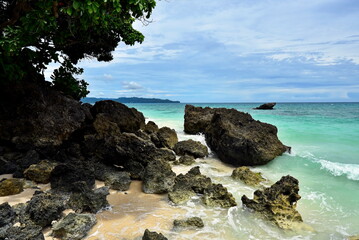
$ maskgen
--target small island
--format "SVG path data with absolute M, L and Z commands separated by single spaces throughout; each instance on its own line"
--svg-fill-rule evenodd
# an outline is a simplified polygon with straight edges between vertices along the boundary
M 91 104 L 95 103 L 99 101 L 106 100 L 111 100 L 116 101 L 122 103 L 180 103 L 180 101 L 174 101 L 166 99 L 150 98 L 133 97 L 129 97 L 111 98 L 100 98 L 90 97 L 86 97 L 80 100 L 84 103 L 91 103 Z

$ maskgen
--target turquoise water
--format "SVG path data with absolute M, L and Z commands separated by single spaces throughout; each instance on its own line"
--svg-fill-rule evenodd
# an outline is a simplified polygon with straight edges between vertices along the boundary
M 302 215 L 305 222 L 315 230 L 296 233 L 284 233 L 258 220 L 253 220 L 250 214 L 241 207 L 240 199 L 241 195 L 246 194 L 250 196 L 254 189 L 236 184 L 227 176 L 227 172 L 216 173 L 213 169 L 219 164 L 215 158 L 211 163 L 206 162 L 205 173 L 226 186 L 234 193 L 239 206 L 224 213 L 221 231 L 225 229 L 227 237 L 222 239 L 275 239 L 344 239 L 352 235 L 359 235 L 359 103 L 278 103 L 274 111 L 267 111 L 251 110 L 259 104 L 254 103 L 222 104 L 193 104 L 194 106 L 201 106 L 234 108 L 238 110 L 250 113 L 254 119 L 277 125 L 279 138 L 284 144 L 292 147 L 292 153 L 278 157 L 267 165 L 255 168 L 272 182 L 279 180 L 281 176 L 290 174 L 298 179 L 300 183 L 300 194 L 302 198 L 298 203 L 297 208 Z M 128 106 L 133 107 L 144 113 L 145 117 L 156 122 L 159 126 L 166 126 L 176 129 L 180 138 L 189 138 L 189 136 L 183 133 L 184 111 L 185 104 L 128 104 Z M 203 136 L 193 136 L 203 141 Z M 215 225 L 212 231 L 218 231 Z M 256 224 L 255 229 L 252 224 Z

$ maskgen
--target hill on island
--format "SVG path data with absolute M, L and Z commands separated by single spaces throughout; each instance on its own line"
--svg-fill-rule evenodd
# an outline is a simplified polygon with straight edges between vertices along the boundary
M 100 98 L 90 97 L 86 97 L 80 100 L 85 103 L 94 103 L 98 101 L 107 100 L 111 100 L 116 101 L 122 103 L 180 103 L 180 101 L 173 101 L 166 99 L 149 98 L 131 97 L 110 98 Z

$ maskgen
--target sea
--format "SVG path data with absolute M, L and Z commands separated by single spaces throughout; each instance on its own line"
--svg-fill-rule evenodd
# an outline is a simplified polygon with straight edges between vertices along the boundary
M 157 212 L 152 206 L 148 213 L 141 207 L 137 216 L 135 209 L 129 210 L 128 215 L 134 214 L 137 227 L 130 231 L 143 233 L 144 228 L 150 226 L 151 230 L 160 232 L 170 239 L 305 239 L 347 239 L 351 236 L 359 235 L 359 103 L 277 103 L 274 110 L 253 110 L 259 103 L 190 103 L 195 106 L 233 108 L 240 111 L 250 113 L 254 119 L 275 125 L 278 129 L 278 137 L 285 145 L 291 146 L 292 151 L 276 158 L 266 165 L 253 167 L 253 171 L 260 172 L 267 180 L 267 186 L 273 184 L 283 176 L 290 175 L 298 179 L 299 183 L 301 199 L 297 202 L 297 209 L 301 214 L 304 221 L 304 226 L 294 230 L 281 230 L 244 207 L 241 202 L 241 196 L 246 195 L 251 198 L 256 189 L 234 180 L 230 176 L 234 167 L 222 163 L 212 151 L 208 158 L 200 159 L 193 166 L 187 167 L 174 167 L 174 171 L 184 173 L 194 166 L 200 166 L 201 172 L 211 178 L 214 182 L 223 184 L 235 196 L 238 206 L 227 209 L 205 207 L 200 202 L 199 198 L 195 198 L 183 205 L 177 206 L 169 204 L 166 196 L 161 196 L 158 201 L 163 201 Z M 147 121 L 154 121 L 161 127 L 165 126 L 175 129 L 180 140 L 193 139 L 205 143 L 204 135 L 189 135 L 184 133 L 184 115 L 185 103 L 149 103 L 143 104 L 137 103 L 125 105 L 136 108 L 143 113 Z M 174 218 L 183 218 L 197 216 L 202 218 L 205 224 L 204 228 L 200 230 L 183 230 L 173 229 L 172 224 Z M 113 213 L 127 211 L 122 206 L 113 206 Z M 122 236 L 119 229 L 114 231 L 112 235 L 122 239 L 131 239 Z M 96 239 L 107 238 L 97 232 Z M 142 199 L 146 203 L 146 196 Z M 145 218 L 150 218 L 148 223 Z

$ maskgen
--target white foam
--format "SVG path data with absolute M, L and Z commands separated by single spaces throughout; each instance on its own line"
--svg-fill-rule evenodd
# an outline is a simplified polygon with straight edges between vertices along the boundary
M 324 169 L 328 171 L 335 176 L 345 176 L 349 179 L 354 180 L 358 180 L 359 182 L 359 165 L 355 164 L 348 164 L 335 162 L 331 162 L 326 160 L 318 160 L 318 161 L 321 165 L 321 169 Z

